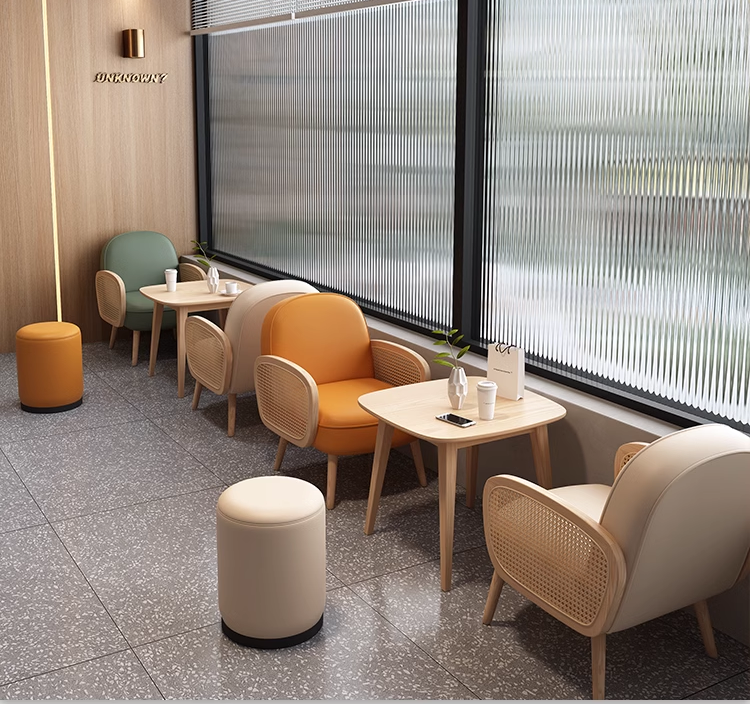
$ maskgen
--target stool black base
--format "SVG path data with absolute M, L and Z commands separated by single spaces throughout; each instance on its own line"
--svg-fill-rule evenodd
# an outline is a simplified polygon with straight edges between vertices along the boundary
M 22 403 L 20 404 L 23 411 L 31 413 L 58 413 L 74 409 L 78 407 L 82 404 L 82 398 L 69 404 L 53 407 L 38 407 L 28 406 Z
M 270 639 L 258 638 L 243 635 L 233 630 L 222 620 L 222 631 L 228 638 L 240 645 L 261 649 L 278 649 L 293 646 L 301 643 L 311 638 L 320 631 L 323 623 L 323 615 L 321 615 L 319 621 L 310 628 L 298 634 L 282 638 L 274 638 Z

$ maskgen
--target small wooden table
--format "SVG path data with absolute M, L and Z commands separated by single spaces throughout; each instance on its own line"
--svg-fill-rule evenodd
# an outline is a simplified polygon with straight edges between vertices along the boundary
M 457 460 L 458 449 L 467 448 L 466 466 L 467 472 L 467 506 L 473 507 L 476 492 L 478 445 L 523 434 L 529 434 L 538 484 L 551 489 L 551 469 L 547 425 L 566 416 L 565 407 L 525 389 L 524 399 L 513 401 L 497 398 L 494 420 L 479 420 L 476 385 L 484 377 L 469 377 L 469 391 L 462 410 L 452 411 L 447 396 L 447 379 L 441 379 L 372 392 L 359 397 L 359 405 L 379 420 L 364 533 L 373 533 L 394 427 L 434 444 L 438 450 L 441 583 L 442 591 L 449 591 L 451 587 Z M 451 411 L 477 422 L 474 426 L 460 428 L 436 419 L 436 415 Z
M 237 295 L 232 296 L 209 292 L 206 281 L 177 282 L 177 290 L 173 292 L 166 292 L 166 284 L 161 284 L 143 287 L 139 291 L 154 302 L 149 368 L 149 377 L 154 375 L 156 359 L 160 335 L 164 306 L 175 310 L 177 325 L 178 397 L 182 398 L 185 394 L 185 378 L 186 356 L 185 329 L 188 313 L 193 312 L 212 310 L 224 311 L 230 307 Z M 250 288 L 253 284 L 238 282 L 238 293 Z M 224 289 L 221 282 L 220 290 Z

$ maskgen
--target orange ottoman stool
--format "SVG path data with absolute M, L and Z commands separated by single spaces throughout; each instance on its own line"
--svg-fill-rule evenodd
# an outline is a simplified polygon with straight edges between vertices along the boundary
M 28 325 L 18 330 L 16 336 L 16 355 L 19 398 L 24 411 L 36 413 L 54 413 L 72 409 L 81 405 L 83 392 L 82 346 L 80 329 L 74 324 L 63 322 L 42 322 Z

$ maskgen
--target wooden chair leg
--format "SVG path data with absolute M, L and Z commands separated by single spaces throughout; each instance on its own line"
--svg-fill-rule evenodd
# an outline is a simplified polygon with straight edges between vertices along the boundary
M 274 467 L 274 472 L 279 470 L 284 457 L 285 453 L 288 443 L 284 438 L 279 438 L 279 443 L 276 456 Z
M 337 472 L 338 457 L 334 455 L 328 455 L 327 485 L 326 502 L 327 509 L 333 509 L 335 504 L 335 496 Z
M 200 399 L 203 386 L 198 380 L 196 380 L 192 403 L 192 409 L 193 411 L 197 409 L 199 404 Z
M 606 633 L 591 637 L 592 671 L 592 699 L 598 699 L 600 700 L 605 698 L 605 681 L 606 659 Z
M 422 487 L 427 487 L 427 482 L 420 441 L 415 439 L 410 445 L 411 450 L 418 477 L 419 482 Z
M 493 575 L 486 602 L 482 622 L 485 625 L 490 624 L 494 616 L 504 582 L 495 570 Z
M 714 658 L 718 658 L 718 652 L 716 647 L 712 625 L 708 608 L 707 601 L 703 600 L 694 604 L 694 607 L 698 622 L 705 650 L 709 657 Z
M 230 393 L 228 396 L 228 436 L 233 437 L 235 433 L 236 421 L 236 394 Z
M 118 330 L 118 328 L 114 326 L 112 326 L 109 343 L 109 349 L 113 349 Z
M 138 352 L 140 340 L 140 331 L 133 331 L 132 355 L 131 362 L 131 366 L 136 366 L 138 362 Z

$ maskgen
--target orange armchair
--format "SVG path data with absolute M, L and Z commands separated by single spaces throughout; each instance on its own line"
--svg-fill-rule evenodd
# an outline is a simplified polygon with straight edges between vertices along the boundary
M 283 300 L 270 309 L 264 320 L 261 337 L 261 354 L 255 365 L 257 401 L 262 422 L 280 438 L 275 467 L 279 470 L 288 442 L 303 447 L 312 446 L 328 455 L 328 468 L 326 506 L 330 509 L 334 506 L 338 456 L 368 453 L 374 451 L 378 420 L 359 407 L 358 397 L 368 392 L 429 379 L 429 367 L 422 357 L 403 346 L 380 340 L 371 340 L 363 314 L 352 300 L 339 294 L 316 293 Z M 415 438 L 397 430 L 394 434 L 392 447 L 410 444 L 421 485 L 427 486 L 419 443 Z

